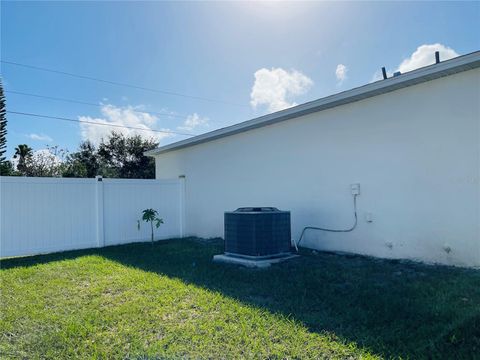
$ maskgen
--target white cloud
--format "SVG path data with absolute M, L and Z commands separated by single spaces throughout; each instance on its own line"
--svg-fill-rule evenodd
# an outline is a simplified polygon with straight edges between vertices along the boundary
M 255 81 L 250 94 L 251 100 L 251 105 L 255 108 L 260 105 L 266 105 L 271 112 L 277 111 L 297 105 L 292 98 L 305 93 L 312 87 L 313 81 L 307 76 L 296 70 L 287 71 L 281 68 L 275 68 L 269 69 L 263 68 L 256 71 L 254 75 Z
M 209 127 L 209 118 L 207 117 L 202 117 L 200 116 L 196 113 L 195 113 L 188 116 L 182 125 L 177 128 L 178 130 L 187 131 L 192 131 L 198 128 L 205 128 Z
M 343 64 L 338 64 L 336 68 L 335 74 L 337 79 L 340 82 L 338 83 L 342 83 L 347 77 L 348 68 Z
M 106 126 L 84 123 L 80 123 L 81 135 L 83 140 L 89 140 L 96 144 L 100 142 L 102 138 L 108 137 L 113 130 L 126 136 L 137 135 L 147 138 L 153 138 L 159 142 L 166 137 L 174 136 L 172 134 L 155 132 L 151 130 L 157 123 L 157 117 L 145 112 L 138 111 L 143 107 L 134 107 L 130 106 L 124 107 L 117 107 L 113 105 L 108 104 L 101 106 L 102 118 L 94 118 L 87 116 L 79 116 L 80 122 L 93 122 L 116 126 Z M 124 126 L 139 128 L 143 130 L 120 127 L 117 126 Z M 167 129 L 161 129 L 159 130 L 170 131 Z
M 33 151 L 32 155 L 32 159 L 37 163 L 42 162 L 53 163 L 56 165 L 58 165 L 62 163 L 62 159 L 49 149 L 41 149 Z
M 447 60 L 459 56 L 457 52 L 451 48 L 439 43 L 434 44 L 424 44 L 420 46 L 407 58 L 402 61 L 394 71 L 387 71 L 387 77 L 392 77 L 394 72 L 399 72 L 403 73 L 427 66 L 435 63 L 435 52 L 439 50 L 440 60 L 441 61 Z M 373 76 L 371 82 L 382 80 L 383 76 L 381 70 L 377 70 Z
M 32 134 L 27 134 L 26 136 L 31 139 L 37 141 L 41 141 L 52 142 L 53 140 L 50 136 L 46 135 L 41 133 L 42 134 L 30 133 Z
M 431 44 L 429 45 L 425 44 L 418 47 L 415 52 L 411 54 L 411 56 L 404 60 L 402 62 L 399 66 L 396 71 L 405 72 L 411 71 L 421 67 L 427 66 L 435 63 L 435 51 L 439 51 L 440 55 L 440 60 L 442 61 L 450 59 L 460 55 L 454 50 L 442 44 L 437 43 L 435 44 Z
M 31 161 L 39 166 L 46 166 L 46 164 L 51 164 L 55 166 L 62 164 L 62 158 L 56 155 L 52 149 L 47 148 L 43 149 L 34 150 L 31 155 Z M 12 156 L 10 160 L 14 168 L 18 170 L 19 157 L 15 158 Z

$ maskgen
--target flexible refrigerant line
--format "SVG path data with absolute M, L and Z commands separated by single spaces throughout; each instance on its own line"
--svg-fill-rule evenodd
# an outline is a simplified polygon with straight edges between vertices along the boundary
M 303 238 L 304 234 L 306 230 L 316 230 L 330 232 L 340 233 L 353 231 L 356 227 L 358 222 L 357 211 L 356 198 L 359 194 L 354 194 L 353 196 L 354 218 L 354 223 L 350 228 L 346 229 L 332 229 L 317 227 L 312 226 L 308 226 L 303 229 L 300 237 L 298 241 L 299 242 L 294 243 L 296 251 L 298 252 L 298 248 Z

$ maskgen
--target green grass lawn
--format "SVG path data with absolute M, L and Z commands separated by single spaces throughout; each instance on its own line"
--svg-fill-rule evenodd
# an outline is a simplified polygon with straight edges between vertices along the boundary
M 307 255 L 264 270 L 258 270 L 211 263 L 212 256 L 222 251 L 221 241 L 173 240 L 154 244 L 136 244 L 15 259 L 1 260 L 1 285 L 0 358 L 43 359 L 94 358 L 143 359 L 178 358 L 419 358 L 480 358 L 480 271 L 430 266 L 398 261 L 384 261 L 361 257 L 326 254 Z

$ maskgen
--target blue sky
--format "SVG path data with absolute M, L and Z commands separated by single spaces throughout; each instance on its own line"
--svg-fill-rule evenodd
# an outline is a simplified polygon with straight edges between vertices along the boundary
M 409 70 L 432 61 L 434 49 L 441 49 L 442 58 L 469 53 L 480 49 L 480 2 L 447 3 L 443 2 L 403 3 L 289 3 L 279 2 L 263 3 L 241 2 L 230 3 L 104 2 L 11 2 L 1 1 L 1 59 L 109 80 L 215 100 L 207 101 L 112 85 L 14 66 L 2 62 L 1 72 L 6 92 L 8 110 L 41 114 L 121 125 L 197 134 L 239 122 L 296 104 L 315 99 L 373 81 L 383 65 L 390 71 Z M 26 143 L 38 150 L 54 144 L 73 152 L 82 139 L 98 140 L 110 129 L 106 127 L 8 114 L 8 153 L 10 157 L 16 144 Z M 23 96 L 7 92 L 15 91 L 89 102 L 100 106 L 90 106 Z M 163 144 L 187 138 L 181 135 L 165 135 L 158 138 Z M 148 131 L 139 131 L 146 136 L 157 135 Z M 147 112 L 166 113 L 153 116 Z

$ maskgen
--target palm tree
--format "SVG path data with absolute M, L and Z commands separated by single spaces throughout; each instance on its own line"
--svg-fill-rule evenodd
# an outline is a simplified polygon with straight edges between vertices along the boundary
M 23 144 L 19 144 L 15 149 L 15 151 L 14 158 L 19 160 L 18 161 L 17 170 L 23 174 L 25 174 L 26 171 L 25 160 L 33 154 L 33 149 L 28 146 L 29 145 Z

